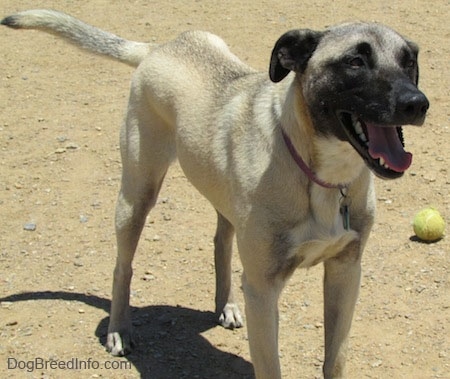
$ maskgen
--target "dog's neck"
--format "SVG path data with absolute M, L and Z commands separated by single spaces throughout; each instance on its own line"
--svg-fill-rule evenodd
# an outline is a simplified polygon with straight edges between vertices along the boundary
M 328 183 L 320 179 L 308 166 L 297 152 L 289 137 L 283 129 L 281 129 L 283 138 L 286 145 L 292 157 L 298 166 L 307 176 L 311 181 L 325 188 L 336 188 L 342 190 L 347 188 L 347 184 L 334 184 Z
M 360 175 L 365 164 L 349 143 L 338 140 L 332 136 L 328 138 L 318 136 L 301 89 L 301 83 L 292 83 L 300 78 L 294 76 L 284 84 L 289 87 L 285 90 L 285 98 L 281 99 L 282 107 L 280 121 L 284 142 L 295 162 L 310 180 L 322 187 L 340 189 L 345 188 Z
M 302 92 L 300 83 L 293 83 L 299 79 L 292 74 L 288 78 L 283 81 L 282 96 L 279 100 L 281 104 L 280 119 L 281 127 L 283 131 L 289 138 L 297 152 L 301 152 L 301 156 L 305 163 L 309 165 L 315 161 L 315 148 L 311 141 L 313 141 L 316 133 Z

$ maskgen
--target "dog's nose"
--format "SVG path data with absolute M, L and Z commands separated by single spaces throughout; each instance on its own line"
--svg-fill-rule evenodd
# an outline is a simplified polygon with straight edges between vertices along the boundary
M 404 119 L 403 124 L 420 125 L 424 122 L 425 116 L 429 107 L 429 101 L 423 93 L 416 89 L 412 91 L 405 91 L 401 93 L 397 100 L 397 112 L 400 117 Z

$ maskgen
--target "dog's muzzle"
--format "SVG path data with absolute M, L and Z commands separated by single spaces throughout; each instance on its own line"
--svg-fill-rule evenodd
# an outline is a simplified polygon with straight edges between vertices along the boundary
M 402 125 L 422 125 L 429 107 L 429 102 L 425 95 L 417 89 L 413 83 L 403 83 L 393 87 L 392 96 L 395 100 L 394 111 L 389 115 L 379 116 L 380 120 L 374 121 L 367 119 L 362 115 L 352 111 L 341 110 L 337 111 L 337 116 L 349 141 L 365 161 L 369 168 L 377 175 L 382 178 L 391 179 L 400 177 L 410 166 L 412 162 L 412 154 L 404 150 L 404 145 Z

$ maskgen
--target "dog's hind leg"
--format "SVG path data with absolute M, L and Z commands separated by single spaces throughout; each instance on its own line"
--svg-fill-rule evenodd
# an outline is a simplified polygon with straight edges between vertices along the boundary
M 217 226 L 214 242 L 215 248 L 214 252 L 215 260 L 216 284 L 216 294 L 215 298 L 216 308 L 216 313 L 219 317 L 219 323 L 226 328 L 232 329 L 241 327 L 243 323 L 239 308 L 235 302 L 233 293 L 231 275 L 232 245 L 235 232 L 233 226 L 224 216 L 217 212 L 218 217 Z
M 345 375 L 345 365 L 348 335 L 350 330 L 353 314 L 359 290 L 361 272 L 359 248 L 356 242 L 352 247 L 344 256 L 330 259 L 325 262 L 324 289 L 324 307 L 325 329 L 325 360 L 323 370 L 325 379 L 332 379 L 343 378 Z
M 171 162 L 175 155 L 175 144 L 171 129 L 166 126 L 163 120 L 151 112 L 145 99 L 132 92 L 130 99 L 126 121 L 121 133 L 122 175 L 121 187 L 116 208 L 116 232 L 118 253 L 114 272 L 113 289 L 111 311 L 106 348 L 114 355 L 124 355 L 130 352 L 132 347 L 131 329 L 132 329 L 129 307 L 130 285 L 132 274 L 132 262 L 143 227 L 149 210 L 155 205 L 164 177 Z

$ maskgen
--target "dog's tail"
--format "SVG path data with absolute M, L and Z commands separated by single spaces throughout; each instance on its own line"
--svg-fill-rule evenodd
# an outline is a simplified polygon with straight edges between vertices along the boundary
M 69 15 L 53 10 L 28 10 L 7 17 L 2 20 L 1 24 L 17 29 L 36 29 L 65 38 L 69 42 L 77 46 L 98 54 L 105 55 L 123 62 L 135 67 L 139 64 L 156 44 L 145 43 L 126 40 L 113 34 L 87 24 Z

